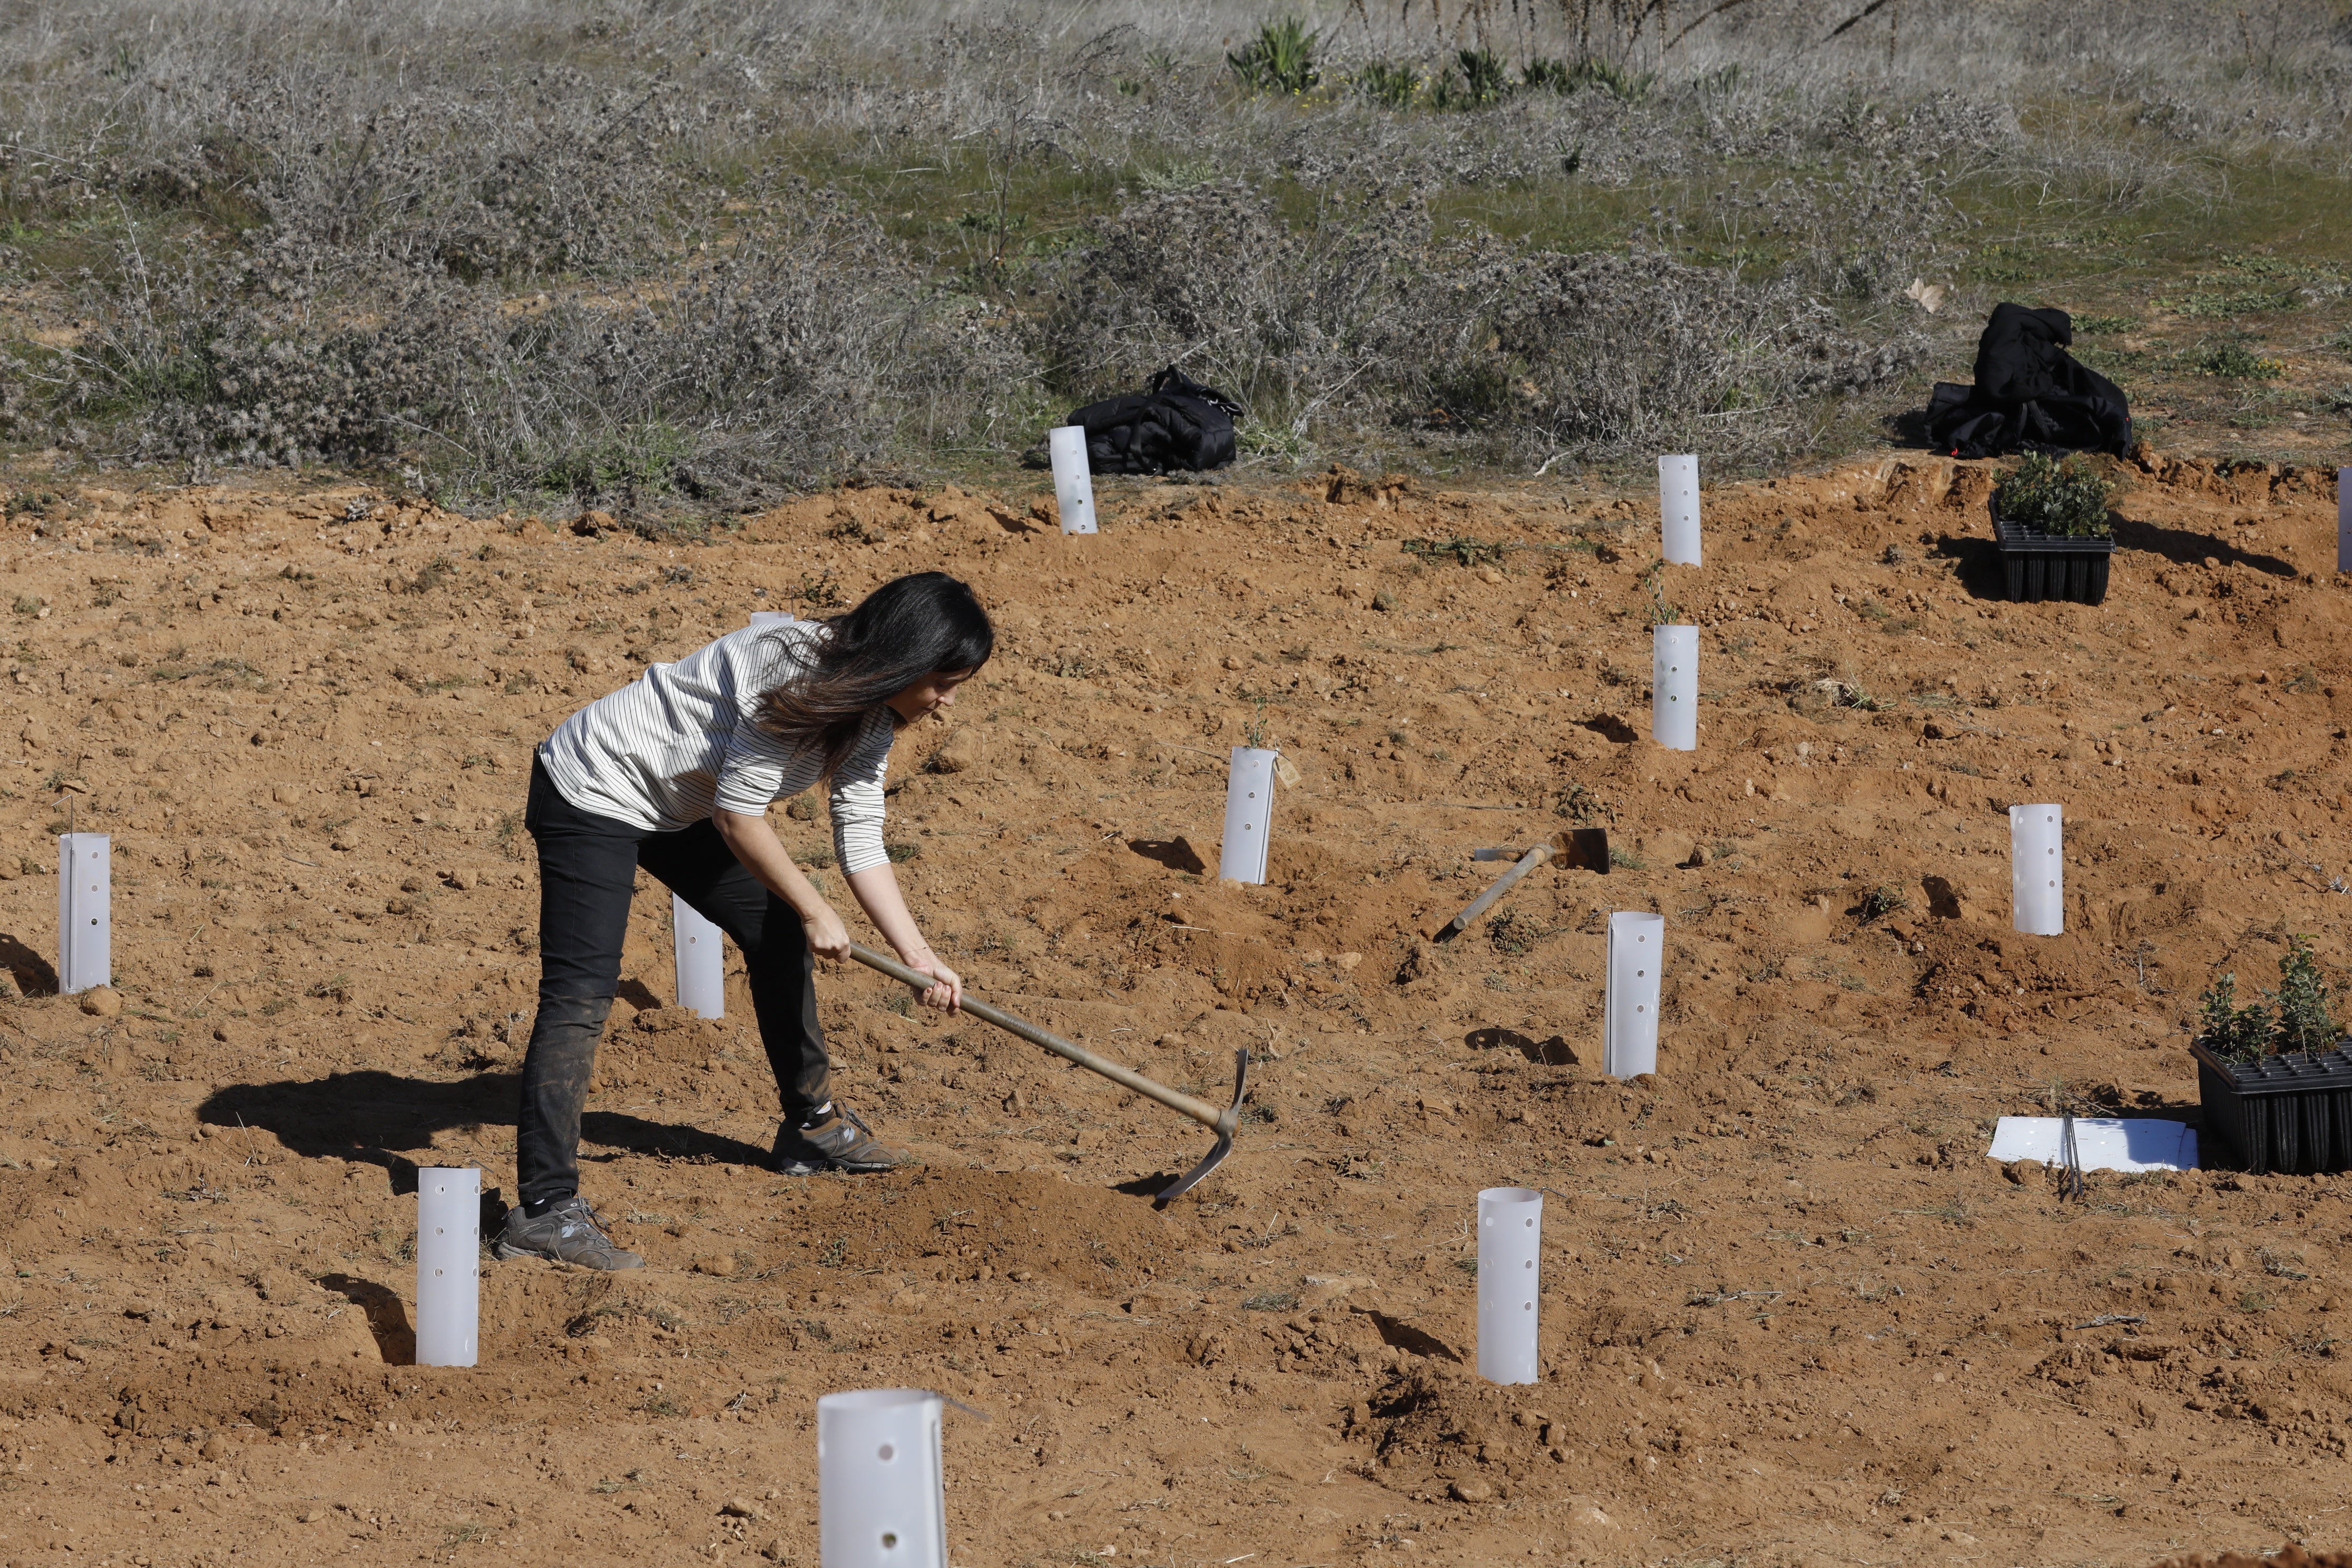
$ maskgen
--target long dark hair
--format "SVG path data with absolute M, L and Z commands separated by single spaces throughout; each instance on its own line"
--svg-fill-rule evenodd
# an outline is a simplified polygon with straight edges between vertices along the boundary
M 847 614 L 823 621 L 824 628 L 807 666 L 762 694 L 753 721 L 769 735 L 790 743 L 814 742 L 823 750 L 823 778 L 829 780 L 845 764 L 862 728 L 888 698 L 935 673 L 962 673 L 978 669 L 992 654 L 994 634 L 989 616 L 967 584 L 941 572 L 904 575 L 877 589 Z

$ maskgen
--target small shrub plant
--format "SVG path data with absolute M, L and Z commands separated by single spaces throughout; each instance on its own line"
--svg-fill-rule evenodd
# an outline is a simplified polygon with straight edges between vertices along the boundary
M 1356 71 L 1349 79 L 1349 85 L 1358 96 L 1380 107 L 1399 111 L 1411 109 L 1418 100 L 1422 88 L 1421 75 L 1412 67 L 1375 60 Z
M 2000 483 L 1994 499 L 2001 518 L 2056 536 L 2088 538 L 2109 532 L 2108 510 L 2115 486 L 2071 458 L 2062 460 L 2042 453 L 2031 453 Z
M 2241 342 L 2231 342 L 2207 348 L 2192 357 L 2191 367 L 2197 374 L 2214 378 L 2247 380 L 2273 380 L 2284 375 L 2284 366 L 2283 361 L 2259 355 Z
M 2318 971 L 2309 937 L 2296 936 L 2291 939 L 2288 952 L 2280 960 L 2280 983 L 2277 990 L 2265 994 L 2277 1009 L 2276 1049 L 2281 1052 L 2304 1053 L 2332 1049 L 2342 1033 L 2332 1015 L 2333 993 Z
M 2333 1048 L 2342 1035 L 2333 1014 L 2334 993 L 2319 973 L 2309 938 L 2295 935 L 2279 963 L 2280 983 L 2276 990 L 2263 992 L 2261 999 L 2242 1006 L 2237 1004 L 2235 973 L 2226 973 L 2200 996 L 2198 1040 L 2225 1064 L 2249 1067 L 2273 1054 L 2318 1052 Z
M 1255 37 L 1238 52 L 1227 54 L 1227 65 L 1244 87 L 1256 91 L 1276 91 L 1300 96 L 1315 89 L 1321 78 L 1315 59 L 1321 37 L 1294 15 L 1262 22 Z
M 1469 110 L 1498 103 L 1510 96 L 1515 88 L 1505 62 L 1489 49 L 1465 49 L 1456 51 L 1455 63 L 1438 78 L 1432 89 L 1433 102 L 1442 110 Z

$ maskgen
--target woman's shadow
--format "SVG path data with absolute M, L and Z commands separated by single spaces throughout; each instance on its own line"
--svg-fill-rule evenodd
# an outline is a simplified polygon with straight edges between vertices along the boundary
M 223 1086 L 200 1104 L 196 1116 L 210 1126 L 265 1129 L 295 1154 L 382 1165 L 392 1176 L 394 1192 L 414 1192 L 418 1162 L 408 1153 L 431 1150 L 436 1134 L 458 1127 L 515 1124 L 520 1075 L 497 1071 L 455 1080 L 422 1079 L 371 1069 L 318 1079 Z M 634 1153 L 754 1166 L 769 1163 L 769 1151 L 697 1128 L 662 1123 L 619 1112 L 591 1111 L 583 1117 L 583 1142 Z

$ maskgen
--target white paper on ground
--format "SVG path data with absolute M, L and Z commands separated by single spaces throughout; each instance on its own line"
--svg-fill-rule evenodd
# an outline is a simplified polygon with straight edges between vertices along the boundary
M 1062 531 L 1065 535 L 1097 533 L 1097 528 L 1085 427 L 1073 426 L 1055 427 L 1049 431 L 1049 452 Z
M 719 1019 L 724 1017 L 724 946 L 721 930 L 673 894 L 673 909 L 676 987 L 679 1005 L 706 1019 Z
M 754 611 L 750 614 L 749 625 L 753 628 L 794 625 L 795 617 L 788 612 L 773 611 Z
M 1658 460 L 1662 531 L 1662 556 L 1669 563 L 1701 565 L 1702 556 L 1698 464 L 1696 455 L 1661 456 Z
M 2074 1120 L 2076 1151 L 2083 1169 L 2129 1172 L 2199 1169 L 2198 1131 L 2179 1121 L 2151 1119 L 2078 1118 Z M 2033 1160 L 2053 1165 L 2063 1164 L 2063 1117 L 2000 1117 L 1987 1157 L 2005 1163 L 2019 1160 Z

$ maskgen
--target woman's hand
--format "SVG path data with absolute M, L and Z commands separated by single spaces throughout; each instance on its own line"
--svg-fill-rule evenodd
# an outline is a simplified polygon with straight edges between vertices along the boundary
M 763 816 L 756 816 L 720 809 L 713 812 L 713 824 L 723 843 L 762 885 L 786 902 L 800 917 L 809 949 L 819 959 L 838 963 L 849 957 L 850 940 L 845 924 L 787 854 Z
M 919 948 L 912 952 L 902 953 L 902 959 L 909 968 L 931 976 L 936 984 L 920 995 L 923 1005 L 951 1014 L 959 1012 L 961 996 L 961 977 L 928 950 Z
M 820 903 L 814 910 L 803 912 L 802 917 L 805 937 L 810 950 L 817 958 L 835 962 L 845 961 L 849 957 L 850 937 L 843 921 L 829 905 Z

